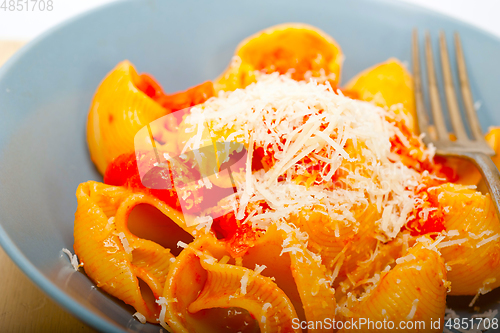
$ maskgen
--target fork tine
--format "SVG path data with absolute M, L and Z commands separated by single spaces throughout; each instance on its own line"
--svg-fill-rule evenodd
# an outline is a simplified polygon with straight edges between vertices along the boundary
M 429 88 L 429 96 L 431 104 L 431 109 L 434 121 L 439 139 L 445 141 L 449 140 L 448 132 L 446 126 L 440 101 L 439 91 L 437 85 L 436 74 L 435 70 L 430 36 L 428 32 L 426 32 L 425 41 L 426 64 L 427 66 L 427 76 Z
M 414 83 L 415 99 L 417 118 L 420 133 L 428 133 L 429 127 L 428 129 L 429 124 L 428 115 L 425 107 L 422 90 L 422 85 L 420 65 L 419 50 L 418 33 L 417 29 L 413 29 L 412 53 L 413 73 L 414 79 Z
M 459 34 L 455 32 L 455 44 L 457 63 L 458 70 L 461 90 L 464 103 L 464 107 L 469 121 L 472 134 L 475 140 L 483 140 L 483 135 L 482 131 L 473 102 L 472 94 L 470 88 L 468 76 Z
M 468 136 L 464 127 L 460 110 L 458 104 L 453 81 L 448 53 L 447 49 L 446 38 L 442 30 L 439 35 L 441 60 L 443 75 L 444 86 L 448 109 L 455 134 L 458 140 L 468 140 Z

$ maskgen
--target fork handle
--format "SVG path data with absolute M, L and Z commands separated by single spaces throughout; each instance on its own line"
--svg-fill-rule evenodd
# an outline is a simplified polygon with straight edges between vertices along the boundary
M 490 156 L 482 153 L 469 153 L 465 154 L 465 157 L 472 161 L 478 168 L 485 179 L 487 186 L 493 201 L 496 209 L 497 217 L 500 218 L 500 172 L 499 170 L 492 160 Z

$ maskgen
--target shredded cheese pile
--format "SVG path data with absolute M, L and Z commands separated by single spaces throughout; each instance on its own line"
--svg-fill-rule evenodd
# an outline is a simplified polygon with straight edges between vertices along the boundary
M 243 143 L 248 147 L 246 174 L 238 189 L 240 198 L 237 218 L 264 228 L 273 221 L 284 221 L 292 214 L 304 208 L 310 209 L 321 205 L 330 216 L 356 227 L 357 222 L 353 216 L 353 209 L 374 204 L 382 215 L 377 223 L 381 235 L 385 240 L 394 238 L 407 221 L 416 204 L 415 192 L 422 178 L 421 174 L 403 164 L 395 153 L 391 153 L 391 138 L 398 137 L 402 143 L 408 142 L 397 126 L 387 120 L 388 111 L 365 102 L 350 99 L 334 92 L 329 84 L 320 84 L 314 81 L 299 82 L 275 73 L 261 76 L 259 81 L 245 88 L 230 92 L 225 92 L 192 109 L 185 122 L 192 126 L 193 135 L 182 151 L 202 148 L 204 133 L 210 132 L 219 141 L 229 141 Z M 267 170 L 252 172 L 251 161 L 258 148 L 266 155 L 272 154 L 272 163 Z M 271 209 L 263 210 L 252 203 L 265 201 Z M 301 175 L 315 178 L 305 185 L 298 181 Z M 344 175 L 340 181 L 333 179 L 340 174 Z M 432 151 L 427 150 L 423 153 L 432 156 Z M 252 206 L 255 211 L 247 212 Z M 311 176 L 311 169 L 317 174 Z

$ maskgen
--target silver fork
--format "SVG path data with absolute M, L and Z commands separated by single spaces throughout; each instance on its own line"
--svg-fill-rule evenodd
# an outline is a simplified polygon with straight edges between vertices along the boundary
M 460 86 L 465 112 L 469 121 L 471 133 L 471 137 L 467 134 L 459 108 L 454 86 L 445 35 L 441 31 L 439 37 L 441 65 L 443 73 L 443 79 L 447 106 L 456 139 L 456 141 L 451 141 L 446 125 L 440 101 L 440 96 L 436 78 L 430 34 L 426 32 L 425 41 L 425 53 L 430 104 L 436 130 L 437 138 L 433 139 L 429 134 L 429 122 L 423 99 L 423 89 L 420 68 L 418 33 L 416 28 L 413 33 L 413 67 L 416 108 L 419 128 L 421 133 L 425 133 L 424 141 L 427 145 L 431 143 L 435 146 L 437 155 L 464 158 L 474 163 L 480 171 L 489 190 L 494 203 L 498 217 L 500 217 L 500 172 L 489 156 L 495 155 L 494 150 L 490 148 L 486 142 L 475 110 L 471 92 L 459 34 L 455 32 L 455 48 Z

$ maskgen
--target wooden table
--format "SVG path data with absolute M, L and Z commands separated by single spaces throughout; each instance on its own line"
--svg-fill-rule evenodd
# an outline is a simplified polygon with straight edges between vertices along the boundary
M 48 297 L 31 282 L 11 260 L 0 246 L 0 276 L 2 280 L 0 284 L 0 332 L 97 332 L 68 313 Z M 16 41 L 0 41 L 0 66 L 25 43 Z

